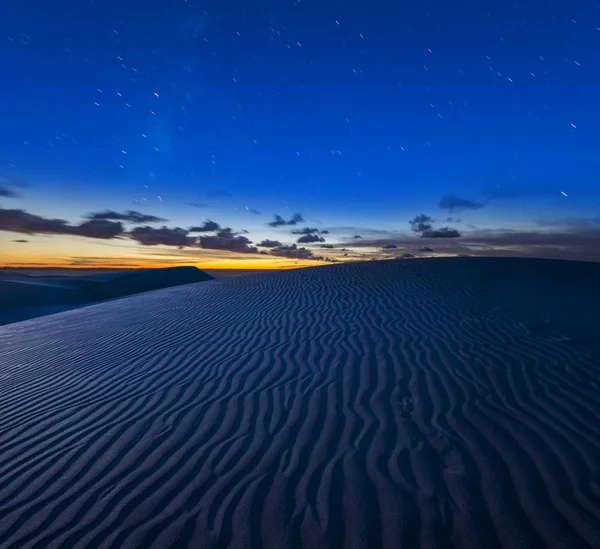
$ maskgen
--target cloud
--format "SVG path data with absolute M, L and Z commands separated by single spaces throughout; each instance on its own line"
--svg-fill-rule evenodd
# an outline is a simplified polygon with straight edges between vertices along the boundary
M 12 240 L 12 242 L 17 243 L 27 243 L 31 242 L 29 240 L 21 239 L 15 239 L 17 240 Z
M 79 225 L 70 225 L 66 220 L 47 218 L 16 209 L 0 209 L 0 230 L 33 235 L 34 234 L 67 235 L 82 236 L 91 238 L 106 239 L 110 239 L 120 235 L 124 232 L 123 226 L 120 222 L 116 222 L 105 220 L 91 220 Z
M 420 232 L 427 231 L 432 229 L 432 225 L 433 219 L 427 215 L 421 214 L 412 219 L 408 221 L 411 226 L 411 230 L 415 232 Z
M 275 215 L 274 221 L 268 223 L 269 226 L 274 227 L 284 226 L 291 225 L 295 225 L 304 221 L 304 219 L 302 215 L 296 212 L 291 219 L 286 221 L 284 218 L 279 215 Z
M 259 210 L 253 209 L 248 209 L 249 213 L 256 215 L 261 215 L 261 212 Z
M 104 211 L 90 214 L 86 216 L 88 219 L 95 220 L 107 220 L 129 222 L 138 224 L 145 223 L 162 222 L 167 221 L 166 219 L 151 215 L 144 214 L 137 211 L 131 210 L 121 213 L 110 210 L 106 210 Z
M 321 229 L 320 234 L 325 234 L 325 235 L 329 234 L 329 230 L 322 230 Z
M 433 248 L 427 247 L 426 246 L 419 249 L 420 252 L 434 252 Z
M 358 234 L 357 234 L 353 236 L 353 239 L 362 239 L 362 236 Z
M 405 252 L 399 257 L 404 258 L 413 258 L 416 256 L 411 253 L 407 252 Z
M 208 207 L 208 205 L 207 203 L 197 202 L 192 202 L 194 203 L 189 203 L 190 206 L 197 208 L 204 208 Z
M 461 236 L 461 233 L 457 230 L 446 227 L 439 229 L 434 229 L 432 225 L 434 221 L 432 218 L 424 214 L 420 214 L 413 219 L 409 221 L 412 231 L 415 232 L 421 233 L 421 238 L 457 238 Z
M 130 237 L 145 246 L 152 246 L 157 245 L 172 246 L 180 248 L 197 245 L 197 238 L 188 236 L 188 231 L 182 228 L 169 228 L 164 226 L 159 229 L 148 226 L 138 227 L 128 233 Z
M 281 242 L 274 240 L 270 240 L 266 239 L 261 242 L 262 243 L 256 244 L 260 247 L 273 248 L 282 246 Z
M 189 228 L 189 232 L 211 232 L 220 230 L 220 225 L 214 221 L 208 220 L 201 226 L 197 226 Z
M 330 249 L 334 249 L 334 245 L 330 244 L 324 244 L 320 246 L 322 247 L 320 248 Z
M 238 235 L 229 228 L 224 228 L 214 236 L 201 236 L 200 241 L 202 248 L 216 250 L 225 250 L 242 253 L 258 253 L 258 248 L 249 245 L 253 243 L 248 238 Z
M 387 244 L 381 247 L 384 249 L 397 249 L 398 247 L 397 245 L 393 244 Z
M 297 242 L 300 243 L 305 243 L 321 242 L 325 242 L 325 239 L 317 235 L 311 234 L 305 234 L 305 235 L 298 238 Z
M 481 203 L 472 201 L 471 200 L 455 196 L 456 195 L 444 195 L 438 204 L 438 208 L 447 209 L 451 211 L 457 210 L 470 209 L 479 209 L 485 206 Z
M 111 239 L 123 234 L 124 229 L 121 223 L 107 220 L 90 220 L 74 227 L 73 235 L 82 236 L 90 238 L 105 239 Z
M 301 235 L 306 235 L 320 232 L 318 228 L 305 227 L 305 228 L 294 230 L 293 229 L 292 234 Z
M 5 186 L 1 185 L 0 186 L 0 197 L 11 198 L 18 198 L 21 196 L 20 195 L 11 189 Z
M 271 255 L 282 257 L 292 258 L 297 259 L 315 259 L 311 250 L 303 247 L 299 249 L 295 243 L 290 246 L 280 246 L 271 250 Z
M 442 238 L 457 238 L 461 237 L 461 233 L 458 230 L 445 227 L 444 228 L 427 230 L 421 233 L 421 238 L 433 238 L 437 239 Z

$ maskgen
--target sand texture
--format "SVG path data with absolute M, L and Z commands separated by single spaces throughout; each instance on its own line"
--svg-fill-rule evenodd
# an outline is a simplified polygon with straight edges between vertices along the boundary
M 382 261 L 327 266 L 197 283 L 155 291 L 0 327 L 0 547 L 4 549 L 51 548 L 352 548 L 571 549 L 600 547 L 600 264 L 501 258 L 450 258 Z

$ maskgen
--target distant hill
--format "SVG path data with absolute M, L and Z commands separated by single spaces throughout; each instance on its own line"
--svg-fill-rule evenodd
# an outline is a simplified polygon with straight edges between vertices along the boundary
M 5 271 L 0 277 L 0 325 L 12 323 L 87 305 L 93 303 L 159 289 L 191 283 L 213 280 L 213 277 L 195 267 L 185 266 L 157 269 L 146 269 L 112 273 L 78 276 L 31 276 L 23 274 L 12 274 Z

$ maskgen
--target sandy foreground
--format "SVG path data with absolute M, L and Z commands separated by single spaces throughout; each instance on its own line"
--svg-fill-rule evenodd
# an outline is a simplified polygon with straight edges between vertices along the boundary
M 287 548 L 600 548 L 600 264 L 503 258 L 443 258 L 342 264 L 195 283 L 158 290 L 0 327 L 0 548 L 104 547 Z

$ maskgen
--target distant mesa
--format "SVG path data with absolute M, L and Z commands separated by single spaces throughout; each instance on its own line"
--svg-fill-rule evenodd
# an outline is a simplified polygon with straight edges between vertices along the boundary
M 8 324 L 76 308 L 93 303 L 174 286 L 211 280 L 214 278 L 193 266 L 183 266 L 158 269 L 129 270 L 97 275 L 69 276 L 31 276 L 0 270 L 0 325 Z

